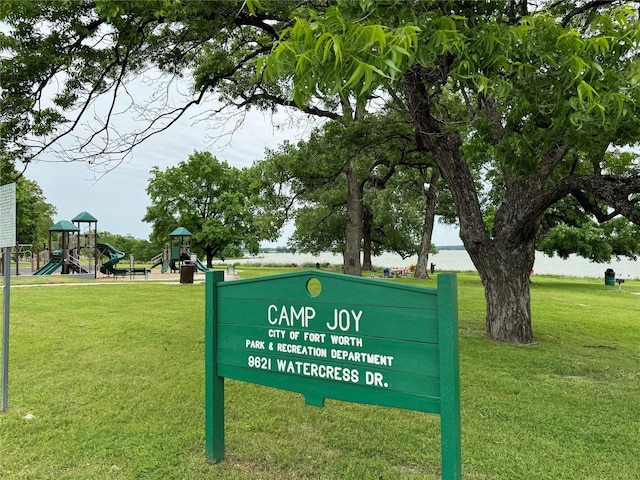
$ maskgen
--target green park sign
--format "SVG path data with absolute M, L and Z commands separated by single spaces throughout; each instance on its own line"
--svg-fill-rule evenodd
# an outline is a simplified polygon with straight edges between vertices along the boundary
M 224 454 L 224 379 L 229 378 L 301 393 L 308 405 L 323 406 L 326 398 L 441 414 L 442 479 L 461 479 L 461 444 L 458 345 L 457 293 L 456 275 L 438 274 L 437 289 L 415 287 L 392 282 L 311 270 L 297 273 L 228 282 L 223 281 L 223 272 L 209 271 L 206 278 L 205 374 L 206 378 L 206 450 L 208 459 L 214 462 L 222 461 Z

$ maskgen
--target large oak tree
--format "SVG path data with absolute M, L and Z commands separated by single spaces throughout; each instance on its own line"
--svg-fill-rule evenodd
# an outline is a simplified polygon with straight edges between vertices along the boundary
M 640 27 L 637 11 L 619 1 L 557 2 L 530 13 L 528 2 L 519 0 L 488 2 L 424 2 L 337 2 L 325 10 L 299 10 L 295 25 L 285 31 L 266 64 L 268 74 L 294 81 L 297 102 L 303 103 L 317 91 L 336 90 L 366 97 L 395 81 L 412 117 L 418 144 L 432 155 L 455 200 L 461 238 L 484 283 L 487 308 L 486 326 L 488 337 L 501 341 L 528 343 L 533 340 L 528 276 L 534 262 L 536 237 L 546 210 L 571 195 L 594 216 L 605 208 L 607 213 L 640 223 L 640 168 L 636 157 L 621 171 L 608 154 L 617 147 L 637 145 L 640 138 Z M 481 199 L 484 195 L 472 173 L 481 170 L 493 175 L 480 185 L 483 189 L 497 180 L 495 215 L 490 229 L 486 228 Z M 447 110 L 453 96 L 466 103 L 466 112 Z

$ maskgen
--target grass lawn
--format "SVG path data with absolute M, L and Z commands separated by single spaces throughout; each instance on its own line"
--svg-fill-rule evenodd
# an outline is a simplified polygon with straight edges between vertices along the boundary
M 220 465 L 207 464 L 204 452 L 204 285 L 110 282 L 94 285 L 57 285 L 50 287 L 11 288 L 9 411 L 0 415 L 0 479 L 91 479 L 439 479 L 440 461 L 439 416 L 415 412 L 327 400 L 325 408 L 307 407 L 300 395 L 235 381 L 226 380 L 226 458 Z M 602 280 L 533 276 L 532 306 L 537 343 L 529 346 L 502 345 L 484 337 L 484 295 L 476 274 L 459 274 L 463 479 L 640 479 L 640 294 L 640 281 L 627 282 L 621 287 L 605 287 Z M 293 270 L 238 266 L 241 276 L 247 277 Z M 434 287 L 436 281 L 390 280 Z

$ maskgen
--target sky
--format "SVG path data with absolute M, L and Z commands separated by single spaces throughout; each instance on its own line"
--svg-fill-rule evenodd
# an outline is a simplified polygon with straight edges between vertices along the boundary
M 249 166 L 256 160 L 264 158 L 265 149 L 276 149 L 285 139 L 296 142 L 307 137 L 313 125 L 304 117 L 281 112 L 276 114 L 250 111 L 239 128 L 234 125 L 235 121 L 217 123 L 198 121 L 202 112 L 185 117 L 162 133 L 147 140 L 133 149 L 132 153 L 123 163 L 104 175 L 97 174 L 82 162 L 63 162 L 51 152 L 30 164 L 25 173 L 28 179 L 36 181 L 41 188 L 47 201 L 56 207 L 57 211 L 53 221 L 71 220 L 81 212 L 88 212 L 98 220 L 98 230 L 147 240 L 151 232 L 151 224 L 142 221 L 150 202 L 146 193 L 151 167 L 158 166 L 161 170 L 187 160 L 193 151 L 209 151 L 220 160 L 238 168 Z M 436 224 L 433 241 L 437 245 L 448 245 L 461 244 L 457 230 L 449 226 Z M 293 230 L 292 225 L 284 227 L 280 240 L 272 243 L 264 242 L 263 246 L 285 246 Z

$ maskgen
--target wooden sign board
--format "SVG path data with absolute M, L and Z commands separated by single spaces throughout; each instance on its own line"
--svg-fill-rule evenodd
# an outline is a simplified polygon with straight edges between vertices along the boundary
M 304 272 L 223 283 L 223 272 L 207 272 L 206 331 L 206 396 L 207 457 L 214 462 L 222 460 L 224 453 L 224 377 L 297 392 L 303 395 L 307 404 L 322 407 L 326 398 L 441 414 L 441 426 L 443 479 L 459 479 L 461 466 L 457 306 L 456 275 L 439 274 L 437 290 L 404 285 L 388 281 L 367 279 L 319 271 Z

